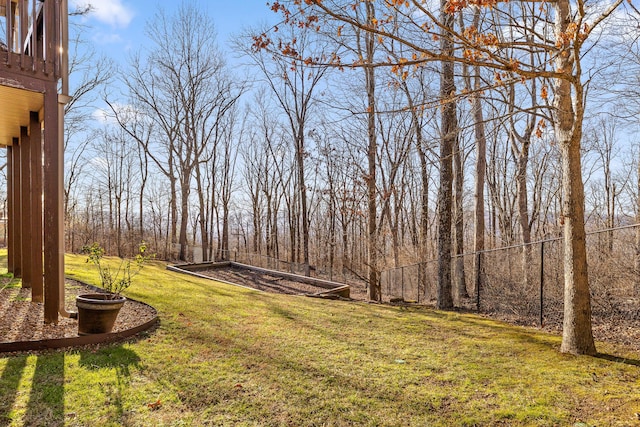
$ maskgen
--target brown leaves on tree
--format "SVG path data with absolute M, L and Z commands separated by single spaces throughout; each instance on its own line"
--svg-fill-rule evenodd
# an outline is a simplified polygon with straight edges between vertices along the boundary
M 463 52 L 463 57 L 469 61 L 472 62 L 478 62 L 478 61 L 483 59 L 485 55 L 481 52 L 477 50 L 471 49 L 465 49 Z
M 452 14 L 460 11 L 464 9 L 469 6 L 475 6 L 491 8 L 495 7 L 499 2 L 508 2 L 508 0 L 450 0 L 445 8 L 446 13 Z
M 555 46 L 559 49 L 567 48 L 571 45 L 572 41 L 584 42 L 588 36 L 590 29 L 589 25 L 585 22 L 583 26 L 581 31 L 577 23 L 573 22 L 568 25 L 566 30 L 558 35 Z
M 401 6 L 409 7 L 410 4 L 408 0 L 387 0 L 387 5 L 390 6 L 396 7 Z
M 546 121 L 543 119 L 541 119 L 537 124 L 535 132 L 537 138 L 542 138 L 543 135 L 547 125 L 546 126 Z
M 278 49 L 282 55 L 297 58 L 300 56 L 298 52 L 293 45 L 295 44 L 295 39 L 291 42 L 284 43 L 280 42 L 279 41 L 278 48 Z
M 270 38 L 265 35 L 267 34 L 262 33 L 261 35 L 255 36 L 252 37 L 253 41 L 252 48 L 256 52 L 267 48 L 271 43 L 271 42 Z
M 463 33 L 463 37 L 467 39 L 471 43 L 478 46 L 489 47 L 494 47 L 498 46 L 499 42 L 498 38 L 495 34 L 491 33 L 485 34 L 478 32 L 476 26 L 470 26 L 465 29 Z
M 548 89 L 546 84 L 544 84 L 541 89 L 540 94 L 541 98 L 545 100 L 549 99 L 548 98 Z

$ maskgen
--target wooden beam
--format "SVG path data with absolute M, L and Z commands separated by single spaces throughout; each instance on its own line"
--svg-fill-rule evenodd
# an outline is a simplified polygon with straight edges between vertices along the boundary
M 44 296 L 43 265 L 43 259 L 42 248 L 43 244 L 42 179 L 42 134 L 41 125 L 38 112 L 30 112 L 30 133 L 31 187 L 30 195 L 31 211 L 30 221 L 31 235 L 31 266 L 32 302 L 43 302 Z
M 30 72 L 27 73 L 18 71 L 17 64 L 13 68 L 11 63 L 9 67 L 0 67 L 0 81 L 2 81 L 2 85 L 20 89 L 28 90 L 40 93 L 44 93 L 47 84 L 54 80 L 46 79 L 46 75 Z M 13 54 L 9 54 L 9 61 L 20 56 Z M 6 52 L 0 52 L 0 59 Z

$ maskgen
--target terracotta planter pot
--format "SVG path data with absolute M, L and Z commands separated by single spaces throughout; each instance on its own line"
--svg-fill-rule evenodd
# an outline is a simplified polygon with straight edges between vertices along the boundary
M 78 334 L 83 335 L 105 333 L 111 332 L 118 314 L 126 299 L 125 297 L 119 296 L 112 300 L 113 295 L 95 293 L 97 294 L 87 294 L 76 296 L 76 305 L 78 309 Z

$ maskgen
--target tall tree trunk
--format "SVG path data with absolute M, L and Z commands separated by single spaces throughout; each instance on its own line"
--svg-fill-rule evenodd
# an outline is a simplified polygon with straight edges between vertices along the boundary
M 302 238 L 303 260 L 305 276 L 310 276 L 309 243 L 309 225 L 307 201 L 304 160 L 305 156 L 304 131 L 304 122 L 301 121 L 296 138 L 296 158 L 298 169 L 298 187 L 300 194 L 302 225 Z
M 188 180 L 181 183 L 181 215 L 180 220 L 179 243 L 179 253 L 178 260 L 187 262 L 188 242 L 187 230 L 188 222 L 188 212 L 189 205 L 188 201 L 190 192 L 190 188 Z
M 456 294 L 459 300 L 463 298 L 468 298 L 468 293 L 466 287 L 466 280 L 464 263 L 464 229 L 463 193 L 464 189 L 463 186 L 464 182 L 463 157 L 458 136 L 456 136 L 454 146 L 454 168 L 455 172 L 454 181 L 454 219 L 454 226 L 455 246 L 454 251 L 456 256 L 454 261 L 455 281 Z
M 272 213 L 272 209 L 271 196 L 266 194 L 267 207 L 265 227 L 265 234 L 266 256 L 272 256 L 272 224 L 274 216 Z
M 328 238 L 329 250 L 329 280 L 334 281 L 334 270 L 336 245 L 336 220 L 337 216 L 336 207 L 336 195 L 334 185 L 334 178 L 333 173 L 334 167 L 331 158 L 327 155 L 327 175 L 329 190 L 329 199 L 328 203 L 329 213 L 329 234 Z
M 352 268 L 349 259 L 348 233 L 349 222 L 347 222 L 345 210 L 344 207 L 341 211 L 341 220 L 342 250 L 342 274 L 346 275 L 347 271 Z M 638 247 L 639 256 L 638 257 L 640 264 L 640 245 L 639 243 Z M 640 187 L 640 177 L 639 179 L 639 189 Z M 640 235 L 640 230 L 639 232 L 639 237 Z M 639 242 L 640 242 L 640 236 L 639 238 Z M 640 201 L 640 195 L 639 198 Z M 639 287 L 640 290 L 640 284 Z
M 475 179 L 474 198 L 474 252 L 479 253 L 474 259 L 474 286 L 482 287 L 483 276 L 481 272 L 481 268 L 484 256 L 483 252 L 485 248 L 485 208 L 484 191 L 486 167 L 486 140 L 482 107 L 482 101 L 478 92 L 481 86 L 480 72 L 479 67 L 475 67 L 474 86 L 475 94 L 472 100 L 472 105 L 474 121 L 474 133 L 476 145 Z M 478 292 L 479 288 L 474 290 Z
M 260 219 L 260 210 L 258 205 L 254 202 L 252 219 L 254 231 L 253 235 L 252 250 L 253 253 L 258 253 L 260 249 L 259 241 L 261 240 L 262 230 Z
M 531 231 L 529 217 L 528 201 L 527 182 L 527 169 L 529 157 L 529 153 L 530 139 L 522 139 L 520 147 L 520 151 L 518 155 L 516 169 L 516 178 L 517 194 L 518 214 L 523 246 L 522 249 L 523 285 L 526 290 L 529 283 L 529 267 L 531 264 Z
M 198 195 L 199 208 L 199 217 L 198 221 L 200 230 L 202 257 L 202 261 L 206 262 L 210 261 L 209 242 L 209 233 L 208 226 L 210 213 L 209 213 L 206 204 L 204 187 L 202 182 L 203 178 L 201 168 L 201 164 L 196 164 L 195 168 L 196 176 L 196 187 Z M 194 246 L 197 244 L 194 240 Z
M 148 177 L 148 159 L 139 144 L 137 145 L 138 152 L 138 156 L 140 164 L 141 174 L 140 191 L 138 197 L 139 224 L 140 242 L 144 241 L 145 235 L 145 226 L 144 201 L 146 185 Z
M 579 72 L 574 76 L 575 61 L 580 61 L 572 55 L 580 50 L 566 48 L 556 55 L 556 71 L 564 73 L 566 77 L 555 79 L 555 105 L 556 109 L 555 126 L 556 139 L 561 151 L 563 177 L 562 186 L 564 197 L 562 216 L 564 223 L 564 313 L 561 351 L 574 354 L 595 354 L 596 350 L 592 332 L 590 294 L 587 269 L 586 240 L 584 218 L 584 187 L 581 168 L 581 144 L 584 109 L 584 94 Z M 556 40 L 561 40 L 572 20 L 570 0 L 557 0 L 553 5 L 556 13 L 555 34 Z M 572 98 L 572 89 L 574 90 L 575 104 Z
M 427 149 L 422 132 L 423 130 L 413 98 L 405 80 L 401 86 L 403 87 L 411 114 L 412 122 L 412 129 L 414 133 L 416 149 L 418 155 L 420 166 L 421 189 L 420 190 L 420 219 L 418 236 L 418 249 L 419 247 L 418 261 L 423 262 L 429 259 L 429 191 L 429 172 L 427 156 Z M 427 280 L 426 268 L 418 268 L 418 287 L 423 286 L 425 299 L 429 297 L 426 286 Z
M 279 258 L 279 240 L 278 236 L 279 232 L 278 221 L 278 215 L 280 203 L 279 197 L 275 199 L 278 201 L 276 201 L 272 210 L 273 216 L 273 220 L 271 230 L 271 240 L 272 250 L 271 250 L 273 258 Z
M 365 68 L 365 80 L 367 96 L 368 140 L 367 161 L 368 159 L 368 171 L 366 179 L 367 188 L 368 220 L 368 250 L 367 254 L 368 274 L 368 299 L 374 301 L 381 301 L 381 286 L 378 278 L 377 255 L 378 248 L 377 239 L 377 220 L 376 185 L 376 163 L 377 147 L 375 117 L 376 113 L 375 102 L 375 69 L 372 65 Z M 368 64 L 373 64 L 375 44 L 375 35 L 368 32 L 365 34 L 366 48 L 366 52 Z M 375 18 L 374 13 L 374 6 L 372 2 L 366 2 L 367 17 L 367 21 L 372 23 Z
M 175 171 L 170 155 L 169 157 L 169 171 L 172 173 L 169 177 L 171 190 L 170 195 L 170 234 L 167 242 L 168 248 L 168 253 L 171 259 L 174 259 L 175 254 L 174 245 L 177 241 L 178 231 L 177 233 L 178 225 L 178 217 L 177 196 L 178 192 L 177 185 L 177 179 L 174 175 Z
M 107 181 L 108 199 L 108 206 L 109 204 L 108 213 L 108 218 L 109 216 L 108 225 L 109 229 L 104 231 L 107 233 L 107 253 L 109 253 L 113 250 L 112 245 L 113 231 L 115 227 L 114 208 L 113 209 L 114 199 L 115 199 L 114 194 L 113 185 L 111 181 L 111 176 L 110 169 L 108 166 L 108 177 Z
M 563 178 L 562 182 L 565 198 L 563 206 L 564 234 L 564 308 L 563 337 L 561 351 L 576 354 L 595 354 L 596 350 L 592 334 L 590 294 L 587 269 L 586 244 L 586 238 L 584 222 L 584 193 L 581 173 L 580 144 L 578 138 L 566 138 L 561 144 Z
M 222 229 L 222 234 L 220 246 L 221 251 L 219 258 L 223 260 L 230 260 L 229 254 L 230 250 L 229 241 L 229 206 L 228 201 L 224 201 L 222 206 L 223 210 Z
M 609 256 L 613 253 L 614 234 L 615 220 L 615 213 L 616 195 L 617 197 L 616 188 L 616 184 L 615 182 L 611 184 L 611 189 L 609 193 L 610 198 L 607 202 L 608 206 L 608 221 L 607 228 L 609 229 L 607 235 L 608 239 L 607 246 Z
M 296 255 L 296 247 L 297 225 L 297 216 L 296 212 L 295 203 L 290 202 L 288 203 L 289 221 L 289 229 L 290 251 L 290 256 L 289 258 L 291 263 L 294 264 L 297 262 Z
M 439 153 L 440 159 L 440 181 L 438 195 L 438 270 L 437 309 L 449 309 L 453 307 L 451 272 L 451 259 L 452 241 L 451 237 L 452 215 L 452 193 L 453 171 L 452 162 L 453 148 L 457 134 L 456 100 L 452 98 L 455 94 L 454 65 L 452 61 L 442 61 L 442 72 L 440 78 L 440 97 L 442 105 L 440 149 Z M 441 0 L 441 18 L 444 28 L 452 28 L 454 23 L 454 15 L 446 12 L 449 0 Z M 440 39 L 443 57 L 452 56 L 453 52 L 453 41 L 445 35 Z
M 523 288 L 527 289 L 530 282 L 529 277 L 529 267 L 531 264 L 531 228 L 529 212 L 528 199 L 527 178 L 531 140 L 534 129 L 537 116 L 534 112 L 528 115 L 526 126 L 522 135 L 518 133 L 514 119 L 515 105 L 515 88 L 512 84 L 509 90 L 510 134 L 511 149 L 516 163 L 516 171 L 515 176 L 516 184 L 518 219 L 522 242 L 522 272 Z M 537 89 L 536 84 L 536 79 L 532 80 L 531 97 L 531 104 L 533 109 L 537 106 L 536 93 Z

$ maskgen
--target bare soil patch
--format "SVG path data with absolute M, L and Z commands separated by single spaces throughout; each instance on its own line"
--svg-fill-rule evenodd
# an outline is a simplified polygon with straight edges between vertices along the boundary
M 206 270 L 199 270 L 198 273 L 219 280 L 268 292 L 295 295 L 308 295 L 326 291 L 328 289 L 293 280 L 280 276 L 275 273 L 271 274 L 267 273 L 248 270 L 236 267 L 228 266 L 230 267 L 219 267 Z M 366 289 L 363 284 L 349 283 L 350 287 L 350 298 L 356 300 L 366 300 Z

